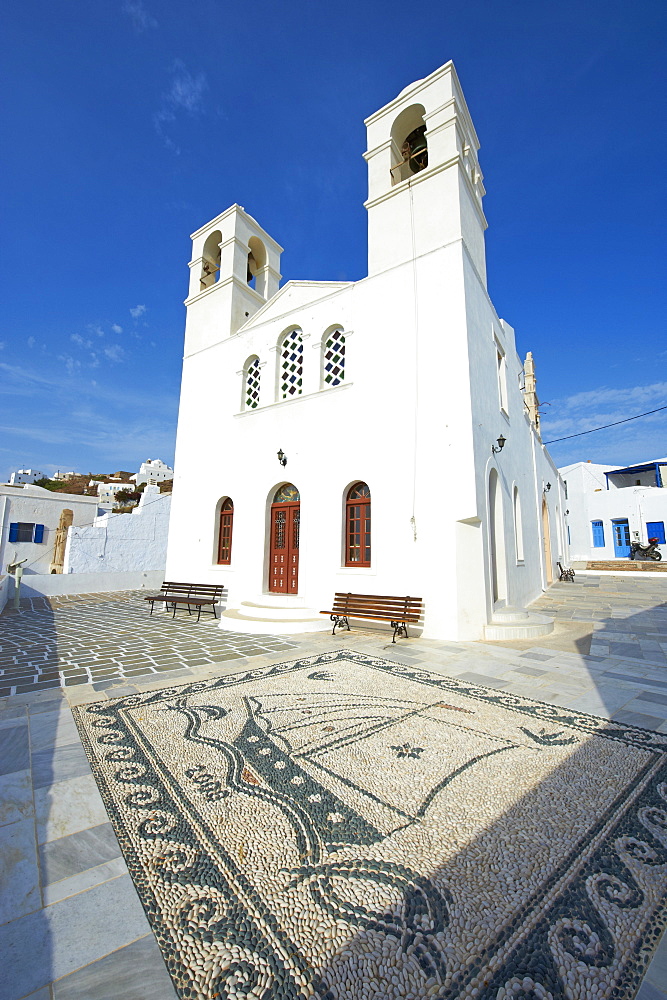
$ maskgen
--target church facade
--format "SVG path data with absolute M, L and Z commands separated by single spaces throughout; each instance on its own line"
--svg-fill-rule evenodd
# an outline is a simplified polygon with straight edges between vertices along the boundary
M 290 281 L 280 288 L 280 245 L 242 208 L 235 204 L 194 233 L 166 579 L 225 584 L 228 598 L 220 626 L 237 631 L 296 631 L 328 627 L 318 610 L 331 607 L 334 592 L 419 596 L 424 602 L 423 636 L 454 640 L 479 639 L 499 608 L 528 605 L 552 582 L 557 561 L 563 561 L 562 494 L 558 472 L 541 442 L 532 357 L 518 358 L 512 328 L 498 317 L 486 289 L 484 191 L 477 153 L 479 144 L 452 62 L 409 87 L 367 120 L 369 276 L 355 282 Z M 195 472 L 209 459 L 212 433 L 220 446 L 216 475 L 200 479 Z

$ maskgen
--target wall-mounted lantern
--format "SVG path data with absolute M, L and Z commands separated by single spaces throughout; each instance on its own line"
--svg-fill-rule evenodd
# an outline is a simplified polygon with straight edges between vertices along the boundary
M 287 463 L 287 458 L 282 449 L 280 449 L 277 454 L 278 460 L 281 466 L 285 467 Z
M 506 438 L 501 434 L 497 440 L 498 447 L 492 444 L 492 453 L 498 453 L 502 451 L 506 442 Z

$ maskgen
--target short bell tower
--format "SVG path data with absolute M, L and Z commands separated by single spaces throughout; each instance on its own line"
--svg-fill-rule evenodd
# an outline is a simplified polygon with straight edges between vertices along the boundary
M 461 239 L 483 284 L 486 280 L 484 232 L 487 225 L 482 208 L 484 189 L 477 155 L 479 143 L 454 66 L 451 60 L 426 78 L 409 85 L 395 99 L 366 120 L 368 148 L 364 156 L 368 164 L 369 196 L 365 206 L 368 211 L 369 275 L 374 275 Z
M 186 356 L 211 346 L 235 333 L 278 291 L 280 282 L 280 257 L 283 248 L 273 240 L 241 206 L 234 205 L 191 235 L 193 247 L 190 264 L 189 295 L 185 302 L 187 309 L 185 349 Z

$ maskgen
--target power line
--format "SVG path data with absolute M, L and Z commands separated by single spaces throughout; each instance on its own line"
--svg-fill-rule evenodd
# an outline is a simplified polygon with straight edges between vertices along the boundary
M 591 433 L 600 430 L 605 429 L 653 414 L 667 409 L 667 405 L 656 409 L 605 425 L 580 432 L 557 439 L 553 439 L 542 443 L 548 445 Z

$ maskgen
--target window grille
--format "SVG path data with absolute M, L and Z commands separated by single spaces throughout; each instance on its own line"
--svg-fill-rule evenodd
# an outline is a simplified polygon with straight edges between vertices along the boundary
M 341 384 L 344 379 L 345 357 L 345 334 L 339 330 L 334 330 L 327 339 L 323 355 L 323 380 L 326 385 L 333 386 Z
M 254 358 L 248 365 L 246 373 L 245 407 L 249 409 L 255 408 L 259 405 L 260 382 L 260 365 L 259 358 Z
M 303 345 L 301 331 L 297 329 L 288 333 L 282 342 L 281 355 L 280 392 L 283 399 L 293 398 L 302 392 L 303 358 Z

